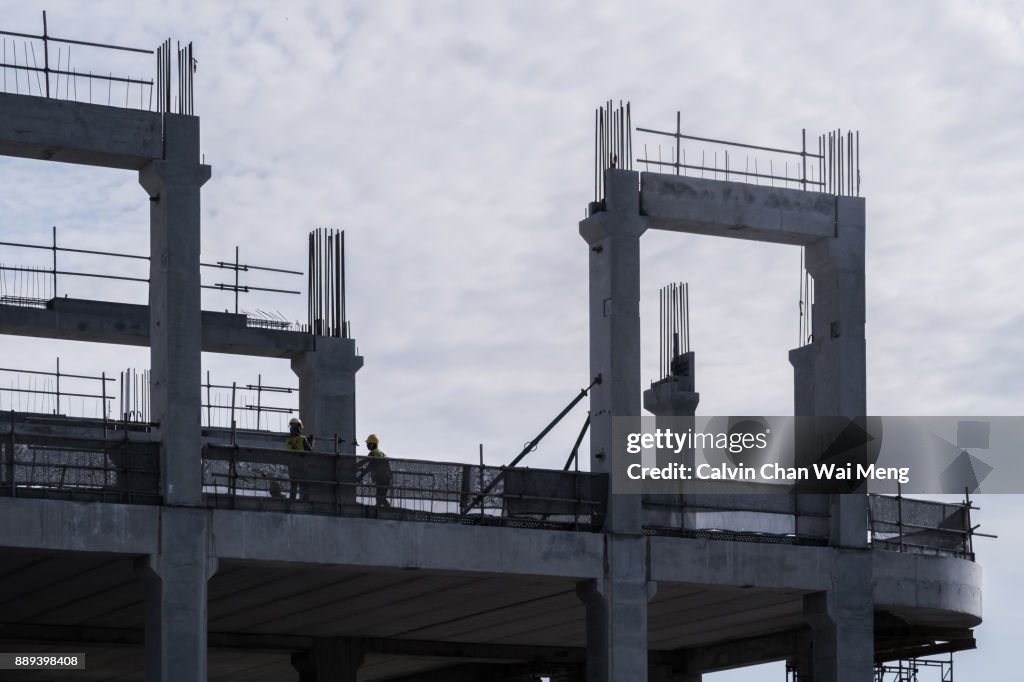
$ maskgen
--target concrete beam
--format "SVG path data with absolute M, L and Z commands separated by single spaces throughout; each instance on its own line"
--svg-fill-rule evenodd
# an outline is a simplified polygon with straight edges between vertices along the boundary
M 764 588 L 791 589 L 812 591 L 828 589 L 831 584 L 833 550 L 829 548 L 793 545 L 778 545 L 684 538 L 652 537 L 649 540 L 651 557 L 650 580 L 660 582 L 704 584 L 736 587 L 753 586 Z
M 760 186 L 743 183 L 646 172 L 640 175 L 640 213 L 647 217 L 651 228 L 696 234 L 798 245 L 806 245 L 834 235 L 836 222 L 836 198 L 828 194 L 791 189 Z
M 145 111 L 22 95 L 0 93 L 0 155 L 122 169 L 139 170 L 152 160 L 163 157 L 163 147 L 161 114 Z
M 507 674 L 516 669 L 504 664 L 469 663 L 396 677 L 389 678 L 389 682 L 489 682 L 490 680 L 505 679 Z
M 261 562 L 456 571 L 467 573 L 555 576 L 579 579 L 600 577 L 604 555 L 603 538 L 597 534 L 531 529 L 500 528 L 277 513 L 213 510 L 213 531 L 217 539 L 218 558 Z
M 0 546 L 41 550 L 104 552 L 137 556 L 157 552 L 161 511 L 160 507 L 103 503 L 87 503 L 53 500 L 0 498 Z
M 679 651 L 679 666 L 688 673 L 707 673 L 761 664 L 785 659 L 796 651 L 807 636 L 807 632 L 802 630 L 793 630 L 773 634 L 736 640 Z
M 12 335 L 137 346 L 149 346 L 149 306 L 77 299 L 59 298 L 50 301 L 45 309 L 6 305 L 0 305 L 0 333 Z M 314 337 L 302 332 L 247 327 L 244 315 L 202 310 L 202 351 L 209 352 L 275 358 L 295 358 L 314 349 Z

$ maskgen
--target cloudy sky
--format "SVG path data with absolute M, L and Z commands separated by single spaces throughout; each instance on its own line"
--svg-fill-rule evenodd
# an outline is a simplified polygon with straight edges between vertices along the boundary
M 634 125 L 668 129 L 678 110 L 689 134 L 788 148 L 798 148 L 802 127 L 810 137 L 834 127 L 861 131 L 862 188 L 868 211 L 868 406 L 870 414 L 1015 415 L 1024 403 L 1024 309 L 1019 298 L 1024 200 L 1024 6 L 1019 2 L 644 2 L 108 3 L 47 2 L 52 35 L 154 48 L 164 37 L 195 41 L 196 111 L 202 118 L 202 149 L 214 175 L 203 191 L 203 260 L 228 260 L 239 244 L 243 262 L 304 270 L 306 232 L 319 225 L 345 229 L 349 256 L 348 307 L 352 329 L 367 363 L 359 375 L 359 431 L 378 431 L 392 456 L 472 460 L 482 442 L 488 463 L 508 462 L 587 382 L 586 249 L 577 228 L 593 192 L 593 108 L 608 98 L 631 100 Z M 786 356 L 798 336 L 799 253 L 796 248 L 649 232 L 643 239 L 644 382 L 657 377 L 657 289 L 669 281 L 690 282 L 692 330 L 702 414 L 791 414 L 792 374 Z M 148 203 L 133 174 L 0 159 L 2 240 L 47 243 L 53 224 L 65 245 L 146 254 Z M 986 623 L 979 631 L 980 651 L 958 657 L 958 676 L 1007 680 L 1020 615 L 1024 534 L 1011 523 L 1024 506 L 1018 497 L 983 498 L 975 520 L 1002 539 L 977 542 L 986 573 Z M 1 339 L 2 366 L 49 370 L 59 354 L 65 371 L 89 374 L 147 366 L 145 351 Z M 203 359 L 215 382 L 295 384 L 286 362 L 249 361 L 210 355 Z M 539 466 L 562 464 L 585 414 L 581 407 L 524 463 Z M 58 294 L 144 302 L 145 288 L 66 279 Z M 38 33 L 41 18 L 34 4 L 5 2 L 2 29 Z M 299 319 L 306 313 L 302 298 L 268 294 L 241 304 Z M 74 47 L 70 63 L 75 70 L 107 69 L 103 57 Z M 0 248 L 0 263 L 33 262 L 31 253 Z M 115 67 L 149 78 L 148 57 Z M 210 291 L 205 308 L 229 309 L 231 298 Z M 291 288 L 288 277 L 260 277 L 250 283 Z M 86 260 L 67 262 L 79 269 L 123 267 Z M 714 676 L 721 681 L 751 679 L 748 671 Z M 96 89 L 93 102 L 126 97 Z M 68 84 L 83 98 L 88 90 L 82 81 Z M 28 286 L 6 277 L 8 291 Z M 715 149 L 693 145 L 690 155 Z

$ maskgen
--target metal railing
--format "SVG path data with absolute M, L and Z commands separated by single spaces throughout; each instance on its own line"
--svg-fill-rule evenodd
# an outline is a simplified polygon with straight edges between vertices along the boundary
M 20 434 L 15 432 L 13 425 L 0 444 L 0 496 L 80 500 L 143 504 L 159 504 L 161 500 L 159 489 L 159 444 L 128 440 L 126 433 L 108 438 L 78 438 Z
M 122 267 L 108 267 L 100 271 L 61 268 L 58 255 L 62 253 L 149 262 L 150 257 L 146 255 L 68 247 L 58 244 L 56 226 L 51 226 L 51 244 L 34 244 L 0 240 L 0 247 L 50 252 L 47 264 L 19 265 L 0 264 L 0 304 L 36 307 L 45 307 L 48 301 L 68 292 L 67 286 L 60 286 L 66 277 L 100 279 L 149 284 L 149 276 L 110 274 Z M 240 281 L 241 273 L 255 271 L 280 275 L 303 276 L 303 272 L 279 268 L 253 265 L 241 262 L 239 256 L 239 247 L 235 246 L 234 261 L 200 262 L 200 268 L 226 270 L 231 273 L 229 281 L 201 284 L 201 288 L 233 294 L 234 312 L 240 314 L 239 295 L 252 292 L 266 292 L 301 296 L 301 290 L 259 286 Z M 280 316 L 275 316 L 258 309 L 255 314 L 246 313 L 248 326 L 279 329 L 297 328 Z
M 156 50 L 58 37 L 49 32 L 46 11 L 42 15 L 42 34 L 0 30 L 0 84 L 3 92 L 152 111 L 194 115 L 194 97 L 193 74 L 197 71 L 198 60 L 194 57 L 192 44 L 178 44 L 175 52 L 168 38 Z M 138 70 L 142 68 L 137 55 L 156 56 L 155 79 L 122 75 L 124 69 Z M 76 47 L 75 56 L 85 49 L 89 66 L 72 65 L 72 47 Z M 125 57 L 135 58 L 130 64 L 121 60 Z M 177 63 L 175 74 L 173 60 Z
M 133 86 L 138 86 L 138 109 L 152 108 L 154 81 L 150 79 L 114 75 L 112 71 L 99 70 L 99 61 L 95 69 L 81 69 L 72 66 L 72 46 L 95 48 L 114 52 L 153 55 L 154 50 L 57 37 L 49 33 L 45 10 L 42 14 L 43 33 L 39 34 L 8 31 L 0 31 L 2 49 L 3 91 L 52 98 L 79 100 L 78 86 L 80 81 L 84 82 L 82 95 L 87 96 L 90 103 L 120 104 L 120 87 L 125 89 L 125 108 L 136 103 L 132 94 Z M 94 80 L 106 85 L 107 93 L 97 92 L 101 101 L 95 102 L 93 90 Z M 118 96 L 115 100 L 113 89 L 116 83 L 119 90 Z M 57 43 L 56 55 L 50 43 Z M 36 45 L 41 46 L 37 56 Z M 19 57 L 19 46 L 22 53 Z
M 61 372 L 61 359 L 57 356 L 55 371 L 0 368 L 0 408 L 25 412 L 63 414 L 65 410 L 71 412 L 74 399 L 79 399 L 85 417 L 84 403 L 88 401 L 97 408 L 93 411 L 96 417 L 105 419 L 109 409 L 108 402 L 114 399 L 113 391 L 108 391 L 107 383 L 115 380 L 104 373 L 98 376 Z
M 642 144 L 643 156 L 636 159 L 636 163 L 644 165 L 645 170 L 664 169 L 677 175 L 690 174 L 713 178 L 831 193 L 840 196 L 860 196 L 859 131 L 830 131 L 819 136 L 813 145 L 809 148 L 806 129 L 802 130 L 800 149 L 790 149 L 750 144 L 684 134 L 682 130 L 681 112 L 677 112 L 675 130 L 669 131 L 640 127 L 635 128 L 636 132 L 672 139 L 664 159 L 661 144 L 656 145 L 657 159 L 653 157 L 646 143 Z M 687 159 L 687 143 L 702 143 L 696 153 L 692 148 Z M 710 154 L 703 144 L 711 145 Z
M 203 452 L 203 484 L 208 507 L 351 516 L 365 516 L 450 523 L 584 530 L 597 530 L 602 526 L 607 492 L 607 476 L 580 472 L 482 466 L 471 464 L 389 458 L 380 459 L 351 455 L 215 445 L 205 445 Z
M 975 509 L 968 500 L 961 503 L 950 503 L 908 498 L 901 496 L 870 495 L 869 500 L 869 529 L 872 546 L 878 549 L 932 555 L 951 556 L 974 560 L 973 535 L 981 535 L 971 524 L 970 510 Z
M 229 384 L 214 384 L 211 379 L 211 373 L 207 370 L 205 383 L 200 386 L 203 391 L 202 414 L 202 425 L 209 428 L 215 427 L 256 431 L 271 431 L 282 432 L 286 430 L 288 418 L 299 413 L 297 401 L 294 397 L 298 392 L 298 387 L 264 384 L 260 373 L 255 384 L 233 382 Z

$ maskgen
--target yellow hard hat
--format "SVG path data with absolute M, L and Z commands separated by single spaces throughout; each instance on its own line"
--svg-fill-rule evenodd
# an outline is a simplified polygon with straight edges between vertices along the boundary
M 297 425 L 300 429 L 304 428 L 302 421 L 297 418 L 292 418 L 289 422 L 289 426 L 293 426 Z
M 366 442 L 374 445 L 379 444 L 379 440 L 378 436 L 374 434 L 370 434 L 366 439 Z

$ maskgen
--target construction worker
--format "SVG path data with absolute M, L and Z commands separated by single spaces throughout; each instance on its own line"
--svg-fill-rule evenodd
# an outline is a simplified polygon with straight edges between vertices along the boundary
M 287 450 L 299 452 L 313 451 L 313 436 L 303 436 L 304 424 L 299 418 L 292 418 L 289 422 L 289 435 L 286 440 Z M 292 481 L 289 498 L 294 501 L 297 497 L 307 498 L 306 484 L 300 481 L 305 478 L 305 462 L 289 462 L 288 466 L 289 472 L 289 477 Z
M 297 451 L 313 451 L 313 436 L 303 436 L 302 432 L 304 428 L 303 422 L 297 418 L 292 418 L 289 422 L 289 435 L 286 442 L 287 449 Z
M 379 449 L 379 439 L 377 435 L 371 433 L 366 440 L 368 454 L 367 468 L 372 477 L 376 490 L 376 506 L 389 507 L 390 505 L 386 498 L 392 482 L 392 474 L 390 466 L 386 459 L 385 453 Z

